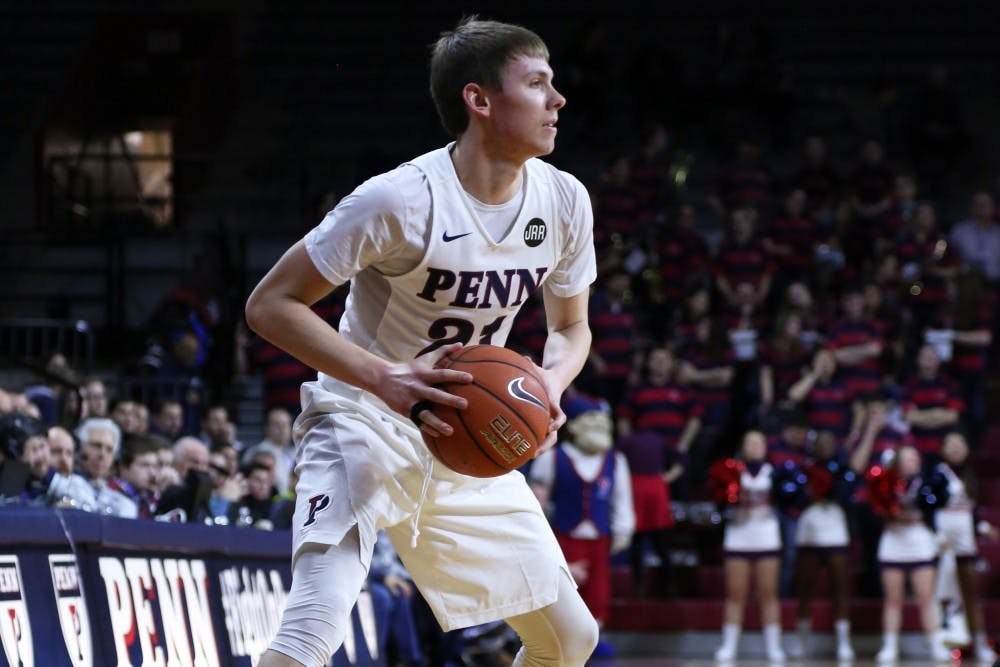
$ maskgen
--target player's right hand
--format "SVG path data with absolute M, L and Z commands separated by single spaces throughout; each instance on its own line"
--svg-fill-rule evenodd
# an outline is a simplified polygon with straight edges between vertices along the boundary
M 472 383 L 472 375 L 464 371 L 436 368 L 437 362 L 443 357 L 464 347 L 461 343 L 455 343 L 421 356 L 409 362 L 390 365 L 374 391 L 390 408 L 414 421 L 428 435 L 434 437 L 452 435 L 453 429 L 431 411 L 434 403 L 465 410 L 467 399 L 451 394 L 437 386 L 448 383 Z

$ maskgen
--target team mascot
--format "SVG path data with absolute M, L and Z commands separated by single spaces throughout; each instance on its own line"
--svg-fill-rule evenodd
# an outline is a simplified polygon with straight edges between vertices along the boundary
M 564 400 L 563 409 L 567 418 L 560 443 L 534 460 L 530 470 L 532 485 L 546 509 L 582 597 L 601 627 L 608 616 L 611 593 L 611 556 L 629 547 L 635 525 L 630 476 L 627 461 L 621 453 L 612 451 L 613 436 L 610 406 L 606 401 L 580 394 Z M 594 657 L 612 657 L 612 647 L 602 640 L 594 652 Z

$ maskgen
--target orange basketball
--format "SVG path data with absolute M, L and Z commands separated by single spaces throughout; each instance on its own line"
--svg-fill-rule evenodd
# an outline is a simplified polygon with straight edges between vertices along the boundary
M 474 377 L 471 384 L 449 383 L 441 386 L 446 391 L 468 399 L 467 409 L 460 410 L 437 404 L 431 410 L 454 429 L 452 436 L 432 437 L 424 434 L 424 441 L 437 459 L 456 472 L 476 477 L 495 477 L 519 467 L 535 456 L 539 445 L 547 437 L 550 412 L 548 397 L 540 377 L 531 361 L 510 349 L 488 345 L 471 345 L 439 359 L 438 367 L 468 372 Z

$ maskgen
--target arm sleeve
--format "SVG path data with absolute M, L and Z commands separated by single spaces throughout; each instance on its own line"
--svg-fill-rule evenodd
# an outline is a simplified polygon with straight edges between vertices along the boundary
M 625 456 L 620 452 L 615 452 L 614 484 L 611 517 L 611 530 L 614 542 L 621 543 L 630 541 L 631 537 L 634 532 L 636 523 L 631 486 L 631 477 L 629 467 Z

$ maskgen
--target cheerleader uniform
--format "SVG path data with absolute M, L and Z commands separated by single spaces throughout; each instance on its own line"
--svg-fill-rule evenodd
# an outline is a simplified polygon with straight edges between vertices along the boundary
M 855 475 L 846 464 L 842 455 L 828 461 L 812 461 L 806 467 L 806 476 L 810 481 L 808 485 L 812 496 L 812 501 L 799 517 L 795 543 L 799 549 L 809 549 L 825 552 L 837 552 L 846 551 L 850 543 L 847 518 L 842 504 L 849 495 L 854 483 Z M 824 488 L 828 482 L 822 478 L 830 476 L 828 488 Z
M 899 511 L 895 516 L 887 518 L 879 543 L 877 557 L 881 568 L 898 568 L 906 570 L 935 565 L 938 553 L 938 543 L 935 534 L 925 522 L 923 513 L 917 503 L 923 480 L 918 476 L 908 482 L 899 499 Z
M 754 463 L 748 462 L 740 477 L 740 497 L 738 502 L 731 507 L 731 515 L 727 521 L 724 532 L 723 548 L 725 557 L 733 557 L 754 559 L 768 557 L 779 557 L 781 552 L 781 542 L 779 522 L 772 501 L 772 481 L 774 469 L 770 463 Z
M 773 487 L 777 483 L 775 469 L 770 463 L 747 462 L 740 473 L 740 489 L 738 501 L 729 508 L 730 515 L 725 525 L 723 545 L 725 558 L 736 558 L 753 560 L 770 557 L 779 558 L 781 554 L 781 534 L 776 510 L 772 502 Z M 741 629 L 740 625 L 725 623 L 722 629 L 722 645 L 715 653 L 716 660 L 725 662 L 735 659 Z M 780 663 L 786 659 L 782 648 L 781 627 L 778 623 L 763 627 L 766 654 L 769 661 Z
M 950 465 L 942 462 L 937 465 L 937 471 L 941 473 L 947 481 L 948 489 L 948 501 L 936 514 L 935 522 L 939 538 L 944 545 L 954 551 L 957 561 L 977 559 L 978 551 L 973 516 L 974 504 L 968 495 L 964 481 Z

